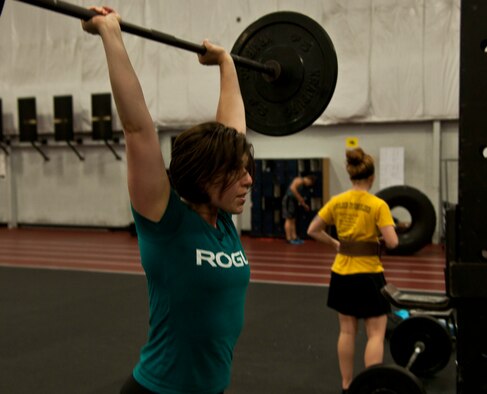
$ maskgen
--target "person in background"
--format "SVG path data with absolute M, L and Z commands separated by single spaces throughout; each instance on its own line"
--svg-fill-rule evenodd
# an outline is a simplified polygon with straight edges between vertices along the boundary
M 242 212 L 251 185 L 254 165 L 252 147 L 246 140 L 245 112 L 233 59 L 224 49 L 205 40 L 206 53 L 198 56 L 200 64 L 218 66 L 220 75 L 220 94 L 215 121 L 197 125 L 180 134 L 175 141 L 169 170 L 171 182 L 165 168 L 158 137 L 144 98 L 142 90 L 123 43 L 119 15 L 108 7 L 91 7 L 101 15 L 81 23 L 84 30 L 101 37 L 106 56 L 112 90 L 125 137 L 128 183 L 128 189 L 137 232 L 142 265 L 146 274 L 149 298 L 149 326 L 147 343 L 141 349 L 140 358 L 121 390 L 123 394 L 146 393 L 177 394 L 221 394 L 229 384 L 234 347 L 243 326 L 245 297 L 250 275 L 249 265 L 230 215 Z
M 364 319 L 367 341 L 364 357 L 365 367 L 383 362 L 384 343 L 387 321 L 387 315 L 390 311 L 390 304 L 382 295 L 380 290 L 386 284 L 383 266 L 380 259 L 380 241 L 384 242 L 386 247 L 391 249 L 399 245 L 391 212 L 386 202 L 369 192 L 373 184 L 375 171 L 373 158 L 360 148 L 346 151 L 346 168 L 352 184 L 351 189 L 333 197 L 322 208 L 310 224 L 307 232 L 309 236 L 334 248 L 338 252 L 331 268 L 331 275 L 327 305 L 337 311 L 340 329 L 337 348 L 339 364 L 342 380 L 342 392 L 346 393 L 352 381 L 355 351 L 355 340 L 357 333 L 359 319 Z M 327 225 L 336 225 L 338 239 L 333 238 L 324 231 Z
M 303 196 L 305 188 L 310 188 L 316 183 L 316 175 L 307 175 L 302 177 L 299 176 L 294 178 L 290 184 L 282 200 L 282 216 L 285 220 L 284 225 L 286 240 L 289 243 L 295 245 L 301 245 L 304 241 L 298 237 L 296 229 L 296 217 L 299 205 L 306 211 L 310 211 L 310 207 L 306 202 Z

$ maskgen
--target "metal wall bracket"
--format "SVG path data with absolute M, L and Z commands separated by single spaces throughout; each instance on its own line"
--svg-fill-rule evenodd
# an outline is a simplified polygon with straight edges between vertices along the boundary
M 108 140 L 104 139 L 105 144 L 112 152 L 116 158 L 116 159 L 120 161 L 121 160 L 122 160 L 121 156 L 119 155 L 118 154 L 115 150 L 112 145 L 109 144 Z
M 84 161 L 85 159 L 83 155 L 78 151 L 74 145 L 73 146 L 69 140 L 66 140 L 67 145 L 72 149 L 75 154 L 76 154 L 80 161 Z
M 6 145 L 5 145 L 3 141 L 0 141 L 0 149 L 4 152 L 6 156 L 10 156 L 8 155 L 10 154 L 8 149 Z
M 40 148 L 40 147 L 35 144 L 35 141 L 31 141 L 32 146 L 39 152 L 44 159 L 44 161 L 49 161 L 50 159 Z

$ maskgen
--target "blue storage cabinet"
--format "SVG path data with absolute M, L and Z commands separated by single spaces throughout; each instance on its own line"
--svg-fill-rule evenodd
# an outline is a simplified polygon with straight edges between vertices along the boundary
M 262 159 L 256 160 L 256 171 L 253 181 L 251 203 L 251 228 L 250 235 L 258 237 L 284 237 L 284 220 L 282 216 L 282 199 L 293 179 L 297 176 L 312 174 L 316 175 L 317 181 L 313 187 L 308 190 L 304 197 L 311 208 L 309 212 L 299 209 L 296 219 L 298 237 L 307 238 L 306 231 L 310 222 L 329 197 L 328 179 L 329 165 L 329 160 L 321 158 L 307 158 L 305 159 Z

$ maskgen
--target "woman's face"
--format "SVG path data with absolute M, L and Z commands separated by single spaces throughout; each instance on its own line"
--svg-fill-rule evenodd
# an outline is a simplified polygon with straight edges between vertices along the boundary
M 245 202 L 251 186 L 252 184 L 252 179 L 248 171 L 244 168 L 237 178 L 227 188 L 222 191 L 221 188 L 221 183 L 212 184 L 208 189 L 208 193 L 210 197 L 211 205 L 212 205 L 229 213 L 234 214 L 239 214 L 243 212 Z

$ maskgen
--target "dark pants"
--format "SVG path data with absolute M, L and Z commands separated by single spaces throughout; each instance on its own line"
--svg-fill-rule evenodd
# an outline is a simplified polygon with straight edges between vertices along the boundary
M 122 387 L 120 391 L 120 394 L 157 394 L 147 389 L 141 385 L 134 379 L 132 375 L 130 375 L 130 376 L 127 380 Z M 219 393 L 216 394 L 223 394 L 223 392 Z

